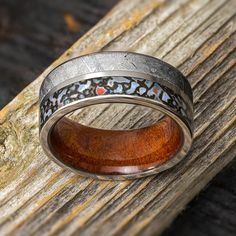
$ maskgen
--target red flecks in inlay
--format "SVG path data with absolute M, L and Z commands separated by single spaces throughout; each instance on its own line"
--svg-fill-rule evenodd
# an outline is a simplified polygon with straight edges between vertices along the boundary
M 104 87 L 97 87 L 96 89 L 96 93 L 97 95 L 101 95 L 105 94 L 106 90 Z
M 153 91 L 156 95 L 158 93 L 158 89 L 159 88 L 155 87 L 154 86 Z

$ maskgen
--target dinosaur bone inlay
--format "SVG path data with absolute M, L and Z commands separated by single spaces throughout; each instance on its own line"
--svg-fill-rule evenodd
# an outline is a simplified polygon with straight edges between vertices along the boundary
M 88 79 L 71 84 L 64 87 L 55 92 L 51 96 L 41 103 L 40 110 L 41 108 L 41 127 L 50 117 L 58 108 L 62 107 L 67 104 L 86 98 L 98 96 L 115 95 L 132 95 L 151 99 L 163 102 L 164 104 L 168 104 L 171 108 L 179 114 L 187 118 L 187 108 L 185 103 L 181 97 L 168 88 L 150 80 L 141 79 L 132 77 L 116 76 L 111 76 L 107 77 L 103 77 Z

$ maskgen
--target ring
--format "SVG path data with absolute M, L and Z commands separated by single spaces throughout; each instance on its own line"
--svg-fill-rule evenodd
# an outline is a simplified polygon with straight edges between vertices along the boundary
M 156 58 L 142 54 L 127 52 L 100 52 L 82 56 L 68 60 L 51 71 L 44 80 L 40 88 L 39 101 L 39 136 L 41 145 L 47 156 L 51 158 L 61 166 L 71 169 L 80 175 L 102 179 L 116 179 L 120 180 L 138 178 L 161 172 L 175 165 L 186 156 L 190 149 L 193 137 L 193 100 L 191 86 L 181 72 L 172 66 Z

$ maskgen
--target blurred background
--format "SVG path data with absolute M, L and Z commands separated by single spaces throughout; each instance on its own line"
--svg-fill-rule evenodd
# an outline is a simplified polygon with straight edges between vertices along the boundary
M 0 0 L 0 69 L 1 73 L 0 82 L 0 109 L 16 96 L 19 92 L 38 76 L 53 61 L 106 14 L 118 0 L 36 0 Z
M 74 42 L 86 32 L 102 18 L 119 0 L 30 0 L 0 0 L 0 69 L 1 73 L 0 78 L 0 109 L 12 99 L 25 87 L 31 82 L 50 64 Z M 180 235 L 184 236 L 205 235 L 236 235 L 236 182 L 234 178 L 236 169 L 236 159 L 218 175 L 213 180 L 209 186 L 195 199 L 190 203 L 186 209 L 163 234 L 165 236 L 171 236 Z

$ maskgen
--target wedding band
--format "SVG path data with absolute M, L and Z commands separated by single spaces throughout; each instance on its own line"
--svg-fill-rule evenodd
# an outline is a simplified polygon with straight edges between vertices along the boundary
M 40 88 L 39 103 L 39 117 L 40 143 L 45 153 L 62 167 L 68 168 L 81 175 L 103 179 L 116 179 L 120 180 L 138 178 L 161 172 L 175 165 L 186 156 L 191 146 L 193 135 L 193 102 L 191 86 L 181 72 L 172 66 L 156 58 L 142 54 L 127 52 L 99 52 L 71 59 L 58 66 L 47 75 Z M 153 124 L 139 128 L 116 130 L 93 127 L 84 124 L 77 120 L 70 119 L 69 114 L 80 109 L 105 104 L 118 104 L 130 104 L 135 107 L 144 107 L 151 110 L 151 115 L 157 111 L 164 115 Z

